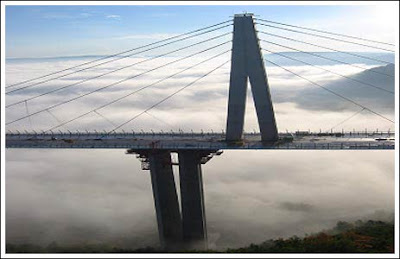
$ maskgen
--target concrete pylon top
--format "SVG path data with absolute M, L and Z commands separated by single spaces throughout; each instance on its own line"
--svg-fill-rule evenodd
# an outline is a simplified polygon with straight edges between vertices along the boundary
M 243 17 L 250 16 L 254 16 L 254 14 L 253 13 L 249 13 L 245 12 L 246 13 L 239 14 L 235 14 L 234 17 Z

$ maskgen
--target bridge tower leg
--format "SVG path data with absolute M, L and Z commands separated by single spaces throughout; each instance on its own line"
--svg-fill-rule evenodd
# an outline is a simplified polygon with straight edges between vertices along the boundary
M 201 165 L 201 160 L 203 156 L 200 151 L 187 150 L 178 152 L 179 160 L 179 167 L 181 200 L 183 235 L 183 240 L 186 248 L 191 249 L 202 250 L 207 249 L 207 234 L 204 201 L 204 196 Z
M 267 142 L 271 142 L 278 139 L 278 135 L 266 72 L 252 15 L 250 14 L 240 14 L 234 16 L 234 24 L 233 45 L 231 63 L 230 86 L 229 90 L 228 113 L 226 135 L 226 141 L 238 141 L 242 140 L 246 102 L 247 80 L 249 78 L 257 115 L 262 141 Z
M 201 165 L 206 163 L 215 155 L 221 155 L 222 151 L 212 149 L 196 150 L 177 150 L 145 149 L 139 150 L 129 149 L 126 154 L 136 154 L 142 163 L 142 170 L 150 170 L 153 193 L 157 219 L 160 242 L 163 248 L 168 251 L 197 250 L 203 250 L 207 249 L 207 235 L 203 185 Z M 171 152 L 177 152 L 179 161 L 179 172 L 181 192 L 181 204 L 182 218 L 180 212 L 175 183 L 172 169 L 172 165 L 178 165 L 171 160 Z
M 182 242 L 182 225 L 176 188 L 173 174 L 171 156 L 169 151 L 154 150 L 147 155 L 150 168 L 152 186 L 156 211 L 159 236 L 161 245 L 164 249 L 173 251 L 180 249 Z

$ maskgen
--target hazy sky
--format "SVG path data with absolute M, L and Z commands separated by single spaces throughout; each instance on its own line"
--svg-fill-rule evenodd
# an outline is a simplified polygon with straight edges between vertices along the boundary
M 205 199 L 210 248 L 242 246 L 268 239 L 315 232 L 332 227 L 339 220 L 390 218 L 394 210 L 394 151 L 227 151 L 204 166 Z M 7 149 L 6 154 L 6 210 L 7 242 L 19 243 L 30 242 L 46 245 L 54 240 L 61 244 L 104 242 L 134 248 L 158 244 L 158 239 L 149 173 L 141 171 L 139 161 L 133 156 L 125 155 L 123 150 L 47 150 Z M 392 13 L 395 8 L 376 6 L 336 6 L 329 6 L 109 6 L 6 6 L 6 43 L 7 57 L 49 57 L 97 54 L 109 54 L 229 19 L 232 14 L 248 11 L 256 13 L 262 18 L 345 33 L 394 43 L 396 33 L 393 21 L 399 18 Z M 125 130 L 210 130 L 219 131 L 225 128 L 230 67 L 229 63 L 150 112 L 157 118 L 145 114 L 126 126 Z M 267 66 L 267 73 L 279 131 L 292 130 L 327 130 L 358 111 L 359 107 L 328 94 L 317 87 L 277 67 Z M 7 129 L 45 130 L 94 108 L 229 49 L 229 43 L 206 53 L 144 75 L 56 108 L 11 125 Z M 94 113 L 58 129 L 63 130 L 109 130 L 113 127 L 109 121 L 119 124 L 231 58 L 228 52 L 208 62 L 99 111 L 108 121 Z M 229 40 L 231 36 L 227 36 L 186 51 L 151 61 L 32 100 L 6 109 L 6 121 L 31 113 L 133 75 Z M 284 65 L 289 69 L 361 103 L 393 119 L 394 115 L 394 95 L 345 79 L 321 69 L 292 63 Z M 91 59 L 80 57 L 70 58 L 7 60 L 5 71 L 7 85 L 79 64 Z M 6 96 L 6 104 L 12 103 L 110 71 L 167 51 L 160 49 L 142 56 L 131 57 Z M 341 64 L 315 62 L 324 68 L 394 91 L 394 82 L 392 77 L 372 76 L 371 70 L 392 74 L 395 70 L 394 66 L 354 59 L 350 61 L 362 69 Z M 365 111 L 336 129 L 369 129 L 394 130 L 395 125 Z M 249 90 L 246 114 L 245 131 L 258 130 L 252 96 Z M 359 50 L 341 43 L 331 44 L 343 50 Z M 283 59 L 273 59 L 280 64 L 285 64 Z M 391 61 L 393 56 L 379 57 Z M 188 42 L 200 41 L 208 35 Z M 286 51 L 275 47 L 273 51 Z M 318 44 L 328 44 L 321 40 Z
M 218 6 L 11 6 L 6 6 L 6 57 L 38 57 L 107 54 L 140 45 L 171 35 L 188 31 L 230 19 L 235 14 L 245 11 L 255 13 L 260 18 L 275 21 L 321 29 L 393 43 L 396 39 L 393 33 L 398 15 L 398 8 L 392 8 L 394 3 L 387 5 L 372 5 L 358 6 L 345 5 L 317 6 L 234 6 L 230 5 Z M 360 51 L 360 47 L 345 46 L 353 50 Z

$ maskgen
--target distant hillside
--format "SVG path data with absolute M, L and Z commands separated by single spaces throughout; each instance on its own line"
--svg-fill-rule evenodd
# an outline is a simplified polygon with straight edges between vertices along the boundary
M 269 240 L 259 244 L 251 244 L 250 246 L 236 249 L 228 249 L 225 251 L 215 251 L 211 250 L 203 251 L 182 251 L 189 253 L 289 253 L 394 253 L 394 224 L 381 221 L 359 221 L 351 223 L 340 221 L 333 229 L 324 231 L 301 238 L 295 236 L 288 239 L 281 239 Z M 12 244 L 7 244 L 6 249 L 6 253 L 165 253 L 162 250 L 150 247 L 132 250 L 118 248 L 108 244 L 86 244 L 64 247 L 52 242 L 47 247 L 43 247 L 27 244 L 16 245 Z
M 357 102 L 365 105 L 381 112 L 383 111 L 393 113 L 394 111 L 394 95 L 347 79 L 345 78 L 340 78 L 324 85 L 329 89 L 347 97 Z M 328 110 L 337 110 L 346 109 L 354 110 L 354 105 L 339 99 L 328 92 L 316 87 L 302 90 L 298 94 L 294 99 L 301 108 L 305 109 Z M 388 65 L 374 68 L 352 75 L 351 77 L 362 82 L 365 82 L 390 91 L 394 91 L 394 78 L 393 78 L 370 72 L 371 71 L 376 71 L 388 74 L 389 75 L 394 75 L 394 65 Z
M 263 56 L 267 59 L 278 64 L 284 66 L 300 66 L 305 65 L 299 62 L 279 55 L 280 54 L 309 63 L 316 65 L 342 65 L 343 63 L 333 61 L 328 59 L 338 60 L 347 63 L 354 64 L 377 65 L 387 65 L 384 63 L 368 59 L 362 58 L 347 54 L 343 53 L 335 52 L 309 52 L 326 58 L 326 59 L 311 55 L 307 53 L 297 52 L 280 52 L 277 54 L 267 54 Z M 363 52 L 350 52 L 350 53 L 375 59 L 393 63 L 395 62 L 395 58 L 394 53 L 389 53 Z M 267 62 L 265 64 L 268 66 L 275 66 Z
M 380 112 L 385 112 L 390 114 L 394 113 L 394 94 L 377 89 L 371 86 L 359 83 L 364 82 L 386 90 L 394 92 L 394 77 L 395 67 L 391 64 L 372 68 L 348 76 L 360 82 L 353 81 L 346 78 L 340 78 L 327 82 L 316 82 L 321 84 L 325 87 L 337 93 Z M 317 110 L 336 111 L 349 110 L 353 111 L 357 108 L 352 104 L 310 83 L 310 87 L 295 91 L 292 89 L 272 89 L 272 95 L 275 102 L 293 102 L 300 108 L 308 110 Z M 375 72 L 388 74 L 387 76 L 375 73 Z

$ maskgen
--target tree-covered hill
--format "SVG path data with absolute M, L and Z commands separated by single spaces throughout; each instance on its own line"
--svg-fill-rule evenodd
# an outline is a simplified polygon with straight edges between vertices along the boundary
M 335 228 L 331 230 L 308 236 L 301 238 L 295 236 L 288 239 L 282 239 L 270 240 L 258 245 L 252 244 L 247 247 L 236 249 L 228 249 L 227 252 L 238 253 L 394 253 L 394 225 L 390 223 L 386 223 L 381 221 L 368 221 L 366 222 L 358 221 L 353 224 L 345 222 L 338 222 Z

